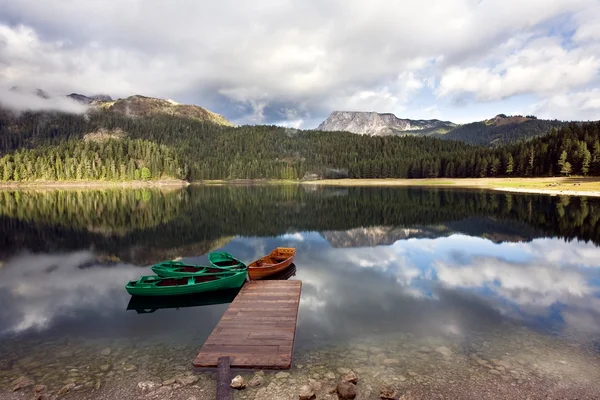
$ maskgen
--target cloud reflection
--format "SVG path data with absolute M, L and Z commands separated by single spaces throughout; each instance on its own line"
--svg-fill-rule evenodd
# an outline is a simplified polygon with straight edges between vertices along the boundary
M 60 254 L 22 254 L 9 260 L 0 271 L 0 290 L 3 306 L 0 310 L 0 333 L 18 333 L 32 329 L 37 330 L 46 330 L 57 316 L 73 315 L 93 307 L 101 312 L 109 312 L 110 308 L 123 307 L 121 296 L 114 296 L 114 292 L 124 292 L 123 287 L 126 281 L 140 276 L 140 269 L 130 265 L 117 265 L 106 268 L 99 267 L 79 268 L 82 264 L 94 261 L 94 255 L 88 251 Z

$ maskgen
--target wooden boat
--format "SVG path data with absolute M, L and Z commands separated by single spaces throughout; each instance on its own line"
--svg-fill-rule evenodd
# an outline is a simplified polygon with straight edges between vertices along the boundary
M 143 276 L 138 280 L 129 281 L 126 286 L 126 289 L 129 294 L 139 296 L 173 296 L 216 291 L 221 290 L 238 288 L 242 286 L 246 279 L 247 271 L 208 275 L 191 275 L 183 277 L 172 277 L 168 278 L 153 276 Z
M 174 309 L 215 305 L 231 303 L 237 295 L 240 289 L 235 287 L 235 289 L 219 290 L 221 291 L 178 296 L 158 296 L 154 297 L 142 296 L 132 296 L 127 306 L 127 310 L 134 310 L 139 314 L 153 313 L 160 309 Z
M 192 275 L 210 275 L 246 271 L 247 267 L 244 264 L 240 265 L 235 265 L 228 267 L 218 267 L 188 264 L 179 261 L 165 261 L 151 267 L 152 271 L 157 275 L 161 277 L 182 277 Z
M 287 248 L 279 247 L 275 249 L 268 255 L 248 265 L 248 272 L 250 279 L 255 280 L 261 279 L 281 272 L 290 267 L 294 260 L 296 251 L 295 248 Z
M 226 267 L 230 268 L 233 267 L 242 267 L 240 266 L 246 267 L 246 265 L 241 261 L 232 256 L 230 253 L 224 252 L 214 252 L 210 253 L 208 258 L 211 266 L 216 267 L 221 267 L 219 268 Z

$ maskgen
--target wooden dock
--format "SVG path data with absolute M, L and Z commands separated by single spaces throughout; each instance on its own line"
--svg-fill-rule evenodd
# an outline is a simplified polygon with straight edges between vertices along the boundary
M 195 367 L 217 367 L 219 357 L 230 357 L 230 367 L 235 368 L 290 369 L 291 364 L 302 282 L 297 280 L 288 281 L 268 280 L 247 282 L 233 301 L 212 333 L 206 341 L 193 363 Z

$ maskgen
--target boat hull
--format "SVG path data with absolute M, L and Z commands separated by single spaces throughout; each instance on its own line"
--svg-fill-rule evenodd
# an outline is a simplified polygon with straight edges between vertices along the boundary
M 246 271 L 242 272 L 232 273 L 228 276 L 214 276 L 210 277 L 196 276 L 176 277 L 166 278 L 145 276 L 136 281 L 131 281 L 126 285 L 126 289 L 129 294 L 137 296 L 175 296 L 218 291 L 221 290 L 240 288 L 246 280 Z M 209 280 L 205 279 L 212 278 Z
M 295 259 L 295 249 L 291 248 L 277 248 L 268 255 L 248 265 L 248 274 L 251 280 L 258 280 L 266 278 L 273 275 L 281 273 L 291 266 Z

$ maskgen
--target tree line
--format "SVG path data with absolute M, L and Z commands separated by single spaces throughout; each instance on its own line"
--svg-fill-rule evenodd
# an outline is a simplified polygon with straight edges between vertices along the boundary
M 147 140 L 123 138 L 124 139 L 111 139 L 99 142 L 84 140 L 63 141 L 56 145 L 44 145 L 30 149 L 19 149 L 0 158 L 0 180 L 5 181 L 33 181 L 37 180 L 52 181 L 94 180 L 117 181 L 126 181 L 159 179 L 167 177 L 182 179 L 186 179 L 188 172 L 187 164 L 183 163 L 174 150 Z
M 533 139 L 492 148 L 467 144 L 457 141 L 415 136 L 398 136 L 372 137 L 343 132 L 304 131 L 274 126 L 252 126 L 228 127 L 186 118 L 166 115 L 132 118 L 101 111 L 86 115 L 28 112 L 16 116 L 0 110 L 0 179 L 10 181 L 33 180 L 126 180 L 172 178 L 192 180 L 227 179 L 283 179 L 296 180 L 310 177 L 337 178 L 406 178 L 527 176 L 600 175 L 600 123 L 570 124 Z M 100 141 L 83 140 L 98 131 L 124 133 L 124 137 Z

